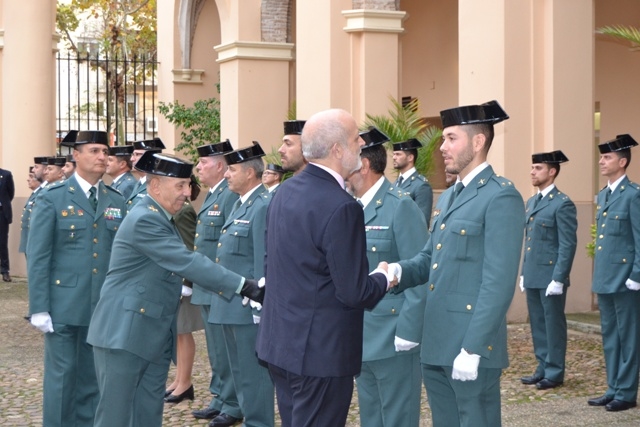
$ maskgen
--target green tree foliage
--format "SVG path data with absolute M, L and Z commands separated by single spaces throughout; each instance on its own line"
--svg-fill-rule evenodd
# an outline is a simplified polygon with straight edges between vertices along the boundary
M 442 130 L 425 122 L 421 116 L 418 99 L 411 100 L 407 105 L 403 106 L 401 102 L 390 96 L 391 106 L 387 115 L 383 115 L 375 116 L 366 114 L 365 127 L 374 126 L 387 135 L 390 139 L 390 143 L 386 144 L 387 149 L 392 149 L 392 144 L 414 138 L 421 142 L 423 147 L 418 150 L 418 159 L 415 166 L 418 171 L 426 177 L 430 176 L 433 170 L 433 154 L 442 136 Z
M 596 30 L 597 33 L 610 36 L 623 41 L 627 41 L 631 43 L 633 49 L 637 49 L 640 48 L 640 30 L 634 27 L 621 25 L 614 25 L 612 26 L 605 26 L 600 28 Z

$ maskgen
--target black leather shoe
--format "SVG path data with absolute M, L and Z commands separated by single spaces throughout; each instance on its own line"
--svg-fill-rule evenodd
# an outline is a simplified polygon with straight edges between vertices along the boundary
M 593 398 L 588 400 L 588 405 L 593 406 L 605 406 L 614 400 L 613 398 L 605 395 L 602 396 L 597 398 Z
M 2 278 L 4 282 L 12 282 L 12 280 L 10 275 L 7 271 L 7 273 L 2 273 Z
M 233 426 L 242 421 L 242 418 L 236 418 L 224 413 L 221 413 L 213 419 L 209 424 L 209 427 L 229 427 Z
M 543 378 L 543 379 L 536 383 L 536 388 L 539 390 L 545 390 L 555 388 L 563 384 L 563 382 L 558 382 Z
M 173 388 L 172 390 L 167 390 L 169 389 L 165 390 L 164 398 L 165 396 L 165 398 L 172 394 L 173 390 L 174 392 Z
M 619 400 L 615 400 L 615 399 L 608 403 L 605 407 L 606 411 L 616 412 L 617 411 L 622 411 L 627 410 L 636 406 L 636 402 L 630 402 Z
M 220 411 L 212 408 L 204 408 L 206 409 L 196 410 L 192 411 L 192 415 L 197 419 L 212 419 L 216 417 L 220 414 Z
M 531 375 L 533 376 L 527 376 L 523 377 L 520 379 L 522 384 L 528 385 L 532 385 L 536 384 L 544 378 L 535 375 Z
M 178 395 L 176 395 L 172 393 L 168 396 L 163 399 L 167 403 L 179 403 L 183 401 L 185 399 L 194 400 L 194 390 L 193 385 L 186 390 L 182 393 Z

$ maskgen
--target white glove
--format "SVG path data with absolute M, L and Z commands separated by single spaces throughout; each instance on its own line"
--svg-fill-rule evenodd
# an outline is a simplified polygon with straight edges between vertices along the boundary
M 461 349 L 460 354 L 455 359 L 453 363 L 452 379 L 464 381 L 472 381 L 477 379 L 478 367 L 480 360 L 480 356 L 475 354 L 469 354 L 465 349 Z
M 394 344 L 396 352 L 412 350 L 410 349 L 414 348 L 420 344 L 418 343 L 405 340 L 397 336 L 395 336 L 394 340 Z
M 563 284 L 559 282 L 552 280 L 549 284 L 546 290 L 545 295 L 545 296 L 556 295 L 562 295 L 563 293 Z
M 524 284 L 524 277 L 521 275 L 519 278 L 519 285 L 521 292 L 523 292 L 525 291 Z
M 252 300 L 251 300 L 247 297 L 243 297 L 242 304 L 244 306 L 248 305 L 249 303 L 252 308 L 256 308 L 261 311 L 262 306 L 261 304 Z M 266 282 L 264 277 L 263 277 L 258 280 L 258 286 L 261 288 L 265 286 Z M 259 323 L 259 318 L 257 322 L 256 322 L 254 318 L 254 323 Z
M 632 280 L 631 279 L 627 279 L 627 280 L 625 283 L 626 286 L 629 290 L 636 291 L 640 290 L 640 283 Z
M 48 312 L 42 312 L 40 313 L 36 313 L 31 315 L 30 323 L 39 330 L 44 333 L 49 333 L 54 331 L 52 324 L 52 320 Z
M 259 324 L 260 322 L 260 318 L 262 317 L 255 315 L 253 315 L 253 323 L 255 324 Z
M 187 297 L 191 296 L 193 292 L 192 290 L 193 289 L 187 286 L 183 285 L 182 286 L 181 296 L 183 297 Z
M 397 263 L 390 263 L 388 266 L 388 270 L 387 274 L 389 282 L 392 282 L 396 277 L 398 282 L 402 281 L 401 280 L 402 272 L 402 267 Z

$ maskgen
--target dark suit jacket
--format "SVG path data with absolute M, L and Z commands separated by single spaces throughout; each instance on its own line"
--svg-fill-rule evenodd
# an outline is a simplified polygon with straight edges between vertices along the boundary
M 330 174 L 310 163 L 301 173 L 284 182 L 273 197 L 268 210 L 267 219 L 265 270 L 267 291 L 256 345 L 259 359 L 298 375 L 323 377 L 350 376 L 359 373 L 361 365 L 363 332 L 363 312 L 365 308 L 372 308 L 386 293 L 386 279 L 383 274 L 368 275 L 369 267 L 366 256 L 366 243 L 363 211 L 360 205 L 344 190 Z
M 4 217 L 8 224 L 12 224 L 12 201 L 14 197 L 15 190 L 14 185 L 12 174 L 10 171 L 4 169 L 0 169 L 0 202 L 2 206 L 2 213 Z

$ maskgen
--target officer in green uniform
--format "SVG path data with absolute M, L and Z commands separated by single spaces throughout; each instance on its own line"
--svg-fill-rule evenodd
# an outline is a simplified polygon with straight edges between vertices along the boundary
M 150 151 L 155 153 L 159 153 L 166 148 L 160 138 L 155 138 L 151 140 L 133 141 L 133 152 L 131 155 L 131 163 L 136 170 L 140 170 L 136 166 L 137 162 L 145 152 Z M 133 188 L 129 196 L 126 201 L 127 214 L 140 200 L 147 194 L 146 185 L 146 178 L 143 173 L 142 176 Z
M 206 256 L 212 260 L 215 260 L 219 240 L 223 226 L 230 214 L 234 203 L 238 200 L 238 195 L 229 190 L 224 174 L 227 169 L 227 164 L 222 154 L 234 151 L 230 141 L 226 140 L 218 143 L 196 147 L 200 158 L 196 167 L 196 171 L 201 182 L 210 188 L 198 214 L 194 250 Z M 212 375 L 209 389 L 213 396 L 208 407 L 191 412 L 197 419 L 212 419 L 223 413 L 236 418 L 243 418 L 232 381 L 221 382 L 221 376 L 229 378 L 231 374 L 225 347 L 222 325 L 209 322 L 212 298 L 217 298 L 210 292 L 194 282 L 191 303 L 195 305 L 200 305 L 204 325 L 208 354 Z
M 63 165 L 62 171 L 65 177 L 65 179 L 67 179 L 71 177 L 75 171 L 76 167 L 76 163 L 74 158 L 72 154 L 69 154 L 65 156 L 66 160 L 64 167 Z
M 494 124 L 509 118 L 495 100 L 485 104 L 466 106 L 440 111 L 444 129 L 441 150 L 447 172 L 458 176 L 457 183 L 442 194 L 435 209 L 428 243 L 416 257 L 388 267 L 398 277 L 400 289 L 427 282 L 427 296 L 421 354 L 422 372 L 431 410 L 434 427 L 497 427 L 501 426 L 500 383 L 501 370 L 508 366 L 506 323 L 506 314 L 512 300 L 517 279 L 524 228 L 524 202 L 510 180 L 496 175 L 486 159 L 494 134 Z
M 78 134 L 73 154 L 77 163 L 77 171 L 71 178 L 51 185 L 38 196 L 32 214 L 26 252 L 28 260 L 29 294 L 29 310 L 32 324 L 44 333 L 44 383 L 43 426 L 93 426 L 95 410 L 98 400 L 98 391 L 91 347 L 86 341 L 89 322 L 106 275 L 113 240 L 124 215 L 124 200 L 117 191 L 99 181 L 105 171 L 108 152 L 108 138 L 105 131 L 83 131 Z
M 116 146 L 110 147 L 109 156 L 106 173 L 111 176 L 113 180 L 111 186 L 120 192 L 125 199 L 128 199 L 132 192 L 136 184 L 136 179 L 131 172 L 132 165 L 131 160 L 131 156 L 133 153 L 133 145 L 126 145 L 122 146 Z
M 27 242 L 30 224 L 30 220 L 32 212 L 33 207 L 37 196 L 42 187 L 38 185 L 32 192 L 24 206 L 21 216 L 21 230 L 19 248 L 19 253 L 26 253 Z M 34 179 L 36 179 L 40 184 L 43 180 L 36 178 L 34 171 L 34 166 L 29 167 L 29 173 L 34 175 Z M 40 161 L 41 157 L 35 157 L 34 162 L 36 165 Z
M 418 173 L 415 167 L 415 163 L 418 158 L 418 150 L 423 145 L 416 139 L 410 139 L 406 141 L 393 144 L 393 167 L 398 170 L 399 175 L 395 183 L 398 192 L 409 195 L 416 203 L 424 215 L 428 227 L 430 221 L 433 202 L 433 194 L 432 189 L 427 179 L 422 175 Z
M 148 196 L 139 202 L 123 222 L 115 240 L 108 274 L 89 328 L 88 341 L 94 348 L 95 363 L 100 391 L 100 400 L 96 413 L 95 427 L 131 426 L 142 427 L 158 427 L 162 425 L 163 399 L 168 372 L 177 337 L 176 319 L 182 287 L 182 278 L 197 283 L 216 293 L 220 298 L 231 299 L 237 292 L 260 301 L 264 294 L 255 281 L 248 280 L 223 268 L 203 255 L 186 248 L 173 222 L 173 217 L 183 206 L 191 191 L 189 184 L 193 165 L 174 156 L 147 151 L 138 162 L 138 168 L 148 174 Z
M 567 326 L 564 312 L 571 268 L 577 246 L 577 215 L 575 205 L 566 194 L 562 193 L 554 184 L 560 170 L 560 164 L 569 160 L 560 150 L 552 152 L 532 154 L 531 182 L 538 189 L 538 193 L 526 202 L 525 248 L 520 279 L 521 290 L 526 292 L 527 304 L 535 354 L 538 364 L 533 375 L 520 378 L 523 384 L 534 385 L 541 390 L 555 388 L 563 383 L 565 370 L 565 358 L 567 343 Z
M 599 163 L 601 174 L 608 178 L 608 184 L 599 193 L 597 199 L 595 251 L 592 290 L 598 297 L 608 388 L 603 396 L 587 400 L 590 406 L 605 406 L 607 411 L 622 411 L 636 406 L 638 386 L 639 364 L 638 350 L 640 329 L 640 256 L 640 186 L 630 181 L 625 173 L 631 159 L 631 148 L 639 144 L 629 135 L 624 133 L 612 140 L 599 145 L 600 157 Z
M 45 180 L 51 184 L 52 184 L 65 179 L 62 169 L 66 163 L 66 157 L 53 156 L 47 158 L 47 165 L 44 172 Z
M 74 145 L 77 138 L 78 130 L 70 130 L 60 143 L 60 150 L 64 147 L 70 152 L 72 151 Z M 62 171 L 66 179 L 70 178 L 73 174 L 75 172 L 76 164 L 72 154 L 68 154 L 64 156 L 66 159 L 65 165 L 63 166 Z
M 421 379 L 419 355 L 419 344 L 421 340 L 426 296 L 426 285 L 421 285 L 397 294 L 389 293 L 371 310 L 364 310 L 362 372 L 356 378 L 361 425 L 369 427 L 418 427 L 420 415 Z M 398 196 L 396 191 L 388 191 L 393 186 L 384 176 L 387 160 L 386 150 L 382 144 L 388 141 L 388 137 L 374 127 L 360 135 L 365 142 L 361 153 L 362 167 L 348 178 L 355 195 L 364 209 L 368 265 L 375 266 L 384 260 L 392 262 L 413 257 L 423 248 L 427 240 L 426 226 L 424 218 L 415 202 L 409 196 Z
M 266 214 L 269 198 L 263 195 L 264 188 L 260 182 L 264 166 L 261 158 L 265 155 L 260 145 L 254 142 L 253 146 L 226 153 L 224 157 L 229 166 L 225 174 L 230 190 L 238 194 L 239 198 L 234 205 L 221 230 L 215 261 L 220 265 L 245 277 L 258 280 L 264 276 Z M 254 318 L 251 306 L 242 304 L 242 299 L 237 296 L 228 300 L 214 296 L 208 321 L 222 326 L 224 341 L 231 377 L 225 377 L 219 372 L 222 383 L 230 382 L 234 385 L 241 412 L 245 419 L 244 424 L 248 426 L 274 426 L 274 388 L 267 368 L 259 363 L 255 351 L 258 324 L 254 323 Z M 210 427 L 225 427 L 233 425 L 239 421 L 239 417 L 231 413 L 222 413 L 211 421 Z
M 284 174 L 284 170 L 281 166 L 277 164 L 270 163 L 266 165 L 266 166 L 262 176 L 262 182 L 265 187 L 269 193 L 273 193 L 281 183 Z

